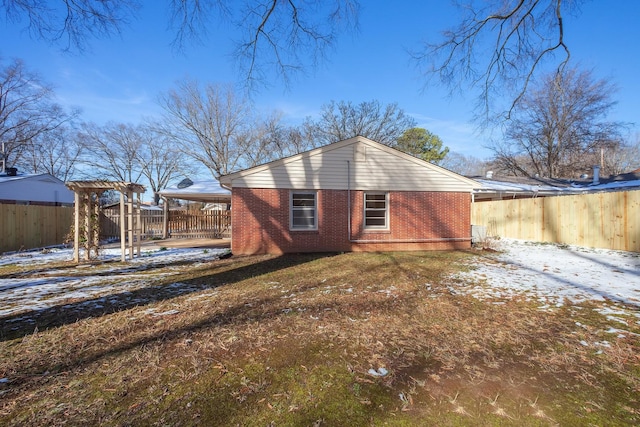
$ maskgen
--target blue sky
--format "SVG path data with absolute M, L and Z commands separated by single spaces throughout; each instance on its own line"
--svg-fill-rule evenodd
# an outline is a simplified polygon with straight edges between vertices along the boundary
M 471 92 L 449 97 L 445 89 L 434 85 L 427 87 L 409 58 L 407 50 L 417 48 L 422 40 L 437 41 L 439 32 L 452 26 L 460 16 L 449 1 L 403 1 L 363 0 L 358 31 L 342 34 L 324 62 L 318 68 L 296 78 L 288 88 L 279 81 L 253 95 L 257 108 L 266 111 L 281 110 L 290 123 L 298 123 L 308 116 L 315 116 L 323 105 L 332 100 L 359 102 L 376 99 L 386 104 L 394 102 L 416 119 L 419 125 L 437 134 L 452 151 L 483 158 L 491 155 L 485 148 L 488 137 L 474 133 L 475 125 L 471 122 L 476 95 Z M 61 53 L 60 47 L 30 38 L 21 25 L 9 25 L 0 20 L 0 57 L 23 59 L 29 68 L 55 87 L 59 104 L 82 108 L 84 120 L 102 123 L 109 121 L 136 123 L 143 117 L 152 117 L 161 113 L 156 101 L 160 93 L 175 87 L 177 81 L 189 77 L 204 82 L 237 82 L 237 72 L 231 56 L 232 48 L 230 30 L 223 26 L 212 26 L 207 40 L 200 46 L 189 46 L 184 53 L 178 53 L 169 46 L 173 35 L 168 29 L 168 1 L 146 0 L 139 16 L 120 36 L 91 42 L 91 50 L 84 53 Z M 640 2 L 633 0 L 614 2 L 586 1 L 577 15 L 565 17 L 566 40 L 571 50 L 573 63 L 594 69 L 596 77 L 609 79 L 620 88 L 614 98 L 619 102 L 610 118 L 627 122 L 637 122 L 640 109 L 640 25 Z

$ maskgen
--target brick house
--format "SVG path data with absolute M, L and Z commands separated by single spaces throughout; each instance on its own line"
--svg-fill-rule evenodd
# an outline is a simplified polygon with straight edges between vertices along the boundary
M 355 137 L 296 155 L 220 177 L 221 184 L 232 191 L 232 252 L 237 255 L 268 253 L 358 251 L 389 251 L 459 249 L 469 248 L 471 244 L 470 210 L 473 190 L 481 185 L 472 180 L 363 137 Z

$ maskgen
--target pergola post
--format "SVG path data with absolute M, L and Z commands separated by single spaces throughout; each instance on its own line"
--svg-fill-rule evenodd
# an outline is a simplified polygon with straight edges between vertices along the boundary
M 93 219 L 93 247 L 95 251 L 96 256 L 98 256 L 98 251 L 100 244 L 100 204 L 99 202 L 102 192 L 95 192 L 95 203 L 93 203 L 92 217 Z
M 80 232 L 80 214 L 81 198 L 79 192 L 74 192 L 74 202 L 75 200 L 74 207 L 74 262 L 79 263 L 79 254 Z
M 84 211 L 85 219 L 84 217 L 85 229 L 85 247 L 84 260 L 88 262 L 91 258 L 91 251 L 93 240 L 93 233 L 92 212 L 92 201 L 91 192 L 85 192 L 83 197 L 84 201 Z
M 121 261 L 124 262 L 126 261 L 126 216 L 125 195 L 121 191 L 120 196 L 120 225 Z
M 136 208 L 137 206 L 136 213 L 136 226 L 135 228 L 137 236 L 136 243 L 137 243 L 136 248 L 136 256 L 141 257 L 141 249 L 142 231 L 141 208 L 141 196 L 140 192 L 136 192 Z
M 133 207 L 134 209 L 133 192 L 126 189 L 127 201 L 127 229 L 128 239 L 129 255 L 129 259 L 132 260 L 134 256 L 134 225 Z

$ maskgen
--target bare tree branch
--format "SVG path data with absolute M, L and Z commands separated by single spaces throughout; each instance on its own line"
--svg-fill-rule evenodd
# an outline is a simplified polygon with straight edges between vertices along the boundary
M 333 45 L 336 35 L 345 28 L 357 29 L 357 18 L 360 4 L 355 0 L 334 0 L 330 2 L 319 0 L 302 1 L 290 0 L 263 0 L 259 1 L 245 2 L 236 25 L 244 34 L 243 39 L 239 41 L 236 54 L 240 61 L 240 68 L 249 87 L 257 83 L 265 83 L 269 76 L 266 70 L 273 70 L 286 84 L 294 73 L 302 71 L 304 62 L 310 60 L 313 68 L 319 59 L 324 57 L 326 49 Z
M 172 45 L 182 51 L 189 42 L 205 42 L 211 25 L 227 24 L 241 36 L 237 41 L 235 54 L 241 72 L 248 87 L 280 77 L 286 84 L 294 73 L 316 66 L 317 61 L 334 42 L 337 34 L 346 29 L 356 29 L 359 6 L 358 0 L 241 0 L 230 2 L 222 0 L 169 0 L 171 14 L 170 25 L 176 33 Z M 92 38 L 117 35 L 135 18 L 140 7 L 140 0 L 53 0 L 46 2 L 38 0 L 3 0 L 2 4 L 7 21 L 20 24 L 26 21 L 26 28 L 33 37 L 53 43 L 62 43 L 65 50 L 86 50 Z
M 20 24 L 24 18 L 27 22 L 27 27 L 31 35 L 39 39 L 54 43 L 66 40 L 65 45 L 66 50 L 74 48 L 82 51 L 88 48 L 88 39 L 119 34 L 123 28 L 136 13 L 140 5 L 138 0 L 61 0 L 45 2 L 37 0 L 2 0 L 7 20 Z
M 561 52 L 560 60 L 556 62 L 556 71 L 560 74 L 570 59 L 570 50 L 565 42 L 563 14 L 573 9 L 574 4 L 582 0 L 497 0 L 489 2 L 470 1 L 460 8 L 465 15 L 459 26 L 444 33 L 442 42 L 437 44 L 427 44 L 413 56 L 428 78 L 435 77 L 453 91 L 467 85 L 480 89 L 477 118 L 482 123 L 488 123 L 495 113 L 494 101 L 503 94 L 509 96 L 512 102 L 499 114 L 508 118 L 519 101 L 523 97 L 536 73 L 543 64 L 556 58 L 556 52 Z

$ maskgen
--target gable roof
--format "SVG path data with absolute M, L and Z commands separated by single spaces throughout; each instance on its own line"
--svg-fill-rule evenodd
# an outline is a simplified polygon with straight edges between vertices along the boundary
M 8 175 L 4 175 L 0 174 L 0 184 L 15 182 L 24 181 L 52 183 L 56 184 L 60 184 L 64 185 L 64 182 L 54 176 L 47 173 L 42 173 L 40 174 L 26 174 Z
M 459 191 L 468 192 L 481 185 L 475 181 L 392 148 L 361 136 L 357 136 L 298 154 L 223 176 L 219 180 L 224 187 L 312 189 L 392 190 L 403 191 Z

